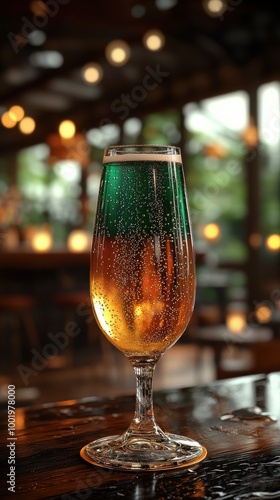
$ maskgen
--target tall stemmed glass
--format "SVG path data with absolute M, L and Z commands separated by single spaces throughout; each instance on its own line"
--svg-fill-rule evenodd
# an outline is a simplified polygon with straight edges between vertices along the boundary
M 172 469 L 198 462 L 206 456 L 206 450 L 198 443 L 188 438 L 163 432 L 155 422 L 152 397 L 152 379 L 155 366 L 162 354 L 176 342 L 186 328 L 191 317 L 195 298 L 195 272 L 192 240 L 187 205 L 186 194 L 180 149 L 172 146 L 141 145 L 137 146 L 111 146 L 105 150 L 91 257 L 91 296 L 93 310 L 100 328 L 106 337 L 121 351 L 125 354 L 133 366 L 136 377 L 136 407 L 134 417 L 129 427 L 123 435 L 106 437 L 90 443 L 81 451 L 82 456 L 100 466 L 128 470 L 155 470 Z

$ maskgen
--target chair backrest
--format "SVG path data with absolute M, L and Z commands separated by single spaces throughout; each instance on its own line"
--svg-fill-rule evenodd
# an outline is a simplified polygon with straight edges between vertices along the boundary
M 216 367 L 217 371 L 216 375 L 218 379 L 221 379 L 259 373 L 268 373 L 276 371 L 280 371 L 280 339 L 274 339 L 264 342 L 253 342 L 246 346 L 250 353 L 250 358 L 247 366 L 242 364 L 237 369 L 235 365 L 233 370 L 230 365 L 222 362 Z
M 253 357 L 253 368 L 254 372 L 263 372 L 267 373 L 273 371 L 280 371 L 280 339 L 272 339 L 271 341 L 265 342 L 259 342 L 253 343 L 251 348 Z

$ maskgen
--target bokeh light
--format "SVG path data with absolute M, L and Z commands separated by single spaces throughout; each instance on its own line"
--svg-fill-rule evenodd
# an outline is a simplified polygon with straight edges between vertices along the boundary
M 90 63 L 83 67 L 82 73 L 83 79 L 87 82 L 85 83 L 94 84 L 98 84 L 101 80 L 103 76 L 103 72 L 102 68 L 99 64 L 95 63 Z
M 252 248 L 259 248 L 261 246 L 262 242 L 262 238 L 260 234 L 258 233 L 252 233 L 249 237 L 249 243 Z
M 131 15 L 135 18 L 140 18 L 144 16 L 146 12 L 146 7 L 144 5 L 140 4 L 135 4 L 137 5 L 133 5 L 131 9 Z
M 35 15 L 39 16 L 43 16 L 48 12 L 48 8 L 46 4 L 44 2 L 36 1 L 38 0 L 34 0 L 30 2 L 29 7 L 30 5 L 30 9 Z
M 266 242 L 265 243 L 268 250 L 272 252 L 276 252 L 280 250 L 280 235 L 278 234 L 271 234 L 266 238 Z
M 270 321 L 272 313 L 270 307 L 269 307 L 266 305 L 262 304 L 262 305 L 257 306 L 255 311 L 255 315 L 257 319 L 260 323 L 266 323 Z
M 106 57 L 109 63 L 115 66 L 121 66 L 125 64 L 128 60 L 130 56 L 130 48 L 128 44 L 124 41 L 122 40 L 114 40 L 108 44 L 105 50 Z
M 90 245 L 90 238 L 89 234 L 85 231 L 80 229 L 80 230 L 76 229 L 78 230 L 73 230 L 69 235 L 67 241 L 67 247 L 69 251 L 74 252 L 81 252 L 86 251 L 89 249 Z
M 9 111 L 5 111 L 7 112 L 4 112 L 1 118 L 2 125 L 6 128 L 12 128 L 17 124 L 17 120 L 12 116 L 10 115 Z
M 40 230 L 36 231 L 32 237 L 31 242 L 32 249 L 37 252 L 47 252 L 52 247 L 53 241 L 51 233 L 47 230 L 41 229 L 43 230 Z
M 214 223 L 208 223 L 210 224 L 206 224 L 203 229 L 203 236 L 204 236 L 206 240 L 213 242 L 218 240 L 220 236 L 220 228 L 218 224 Z
M 36 128 L 36 124 L 34 119 L 30 117 L 25 117 L 20 121 L 19 126 L 20 131 L 24 134 L 27 135 L 31 134 L 35 129 Z
M 9 112 L 10 117 L 17 122 L 21 121 L 23 118 L 25 114 L 25 113 L 24 109 L 20 106 L 19 105 L 15 105 L 11 107 L 8 112 Z
M 163 46 L 165 42 L 165 38 L 162 32 L 158 30 L 149 30 L 149 31 L 145 33 L 143 38 L 143 42 L 146 48 L 152 51 L 156 51 L 160 50 Z
M 230 332 L 238 334 L 244 331 L 245 328 L 247 324 L 246 315 L 244 312 L 239 312 L 235 311 L 237 312 L 229 312 L 226 317 L 226 324 L 227 328 Z
M 62 138 L 67 139 L 74 137 L 76 131 L 76 127 L 73 121 L 69 120 L 65 120 L 61 122 L 59 126 L 59 133 Z
M 203 5 L 204 8 L 207 14 L 213 17 L 218 17 L 222 15 L 226 10 L 227 8 L 227 4 L 225 0 L 204 0 Z
M 242 138 L 244 142 L 249 148 L 253 148 L 254 147 L 258 144 L 259 138 L 258 130 L 252 118 L 251 118 L 248 126 L 244 131 L 242 135 Z

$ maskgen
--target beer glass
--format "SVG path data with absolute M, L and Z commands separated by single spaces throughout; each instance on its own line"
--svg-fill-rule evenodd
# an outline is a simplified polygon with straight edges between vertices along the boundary
M 105 149 L 91 256 L 90 289 L 92 307 L 100 329 L 110 342 L 124 353 L 133 366 L 136 377 L 136 406 L 133 420 L 123 435 L 106 437 L 90 443 L 83 449 L 85 458 L 102 467 L 126 470 L 162 470 L 185 466 L 198 462 L 206 456 L 206 449 L 193 439 L 165 432 L 155 423 L 152 395 L 152 379 L 155 366 L 160 357 L 177 341 L 187 327 L 192 314 L 195 297 L 195 269 L 193 247 L 180 149 L 172 146 L 144 145 L 128 146 L 111 146 Z

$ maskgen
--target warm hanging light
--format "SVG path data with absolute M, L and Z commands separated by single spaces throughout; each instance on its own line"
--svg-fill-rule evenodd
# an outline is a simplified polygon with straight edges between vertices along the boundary
M 102 68 L 99 64 L 95 63 L 90 63 L 83 67 L 82 73 L 83 79 L 87 82 L 85 83 L 94 84 L 98 84 L 101 80 L 103 76 L 103 72 Z
M 124 41 L 122 40 L 114 40 L 108 44 L 105 50 L 106 57 L 109 63 L 115 66 L 121 66 L 125 64 L 128 60 L 130 56 L 130 48 L 128 44 Z
M 226 315 L 226 326 L 228 330 L 232 333 L 236 334 L 240 334 L 246 330 L 247 324 L 247 308 L 245 304 L 236 302 L 238 303 L 232 303 L 228 304 Z
M 7 112 L 4 112 L 1 118 L 2 125 L 6 128 L 12 128 L 17 124 L 17 120 L 12 116 L 10 115 L 9 111 L 5 111 Z
M 246 317 L 246 316 L 243 312 L 239 312 L 237 311 L 235 312 L 229 312 L 226 317 L 226 325 L 228 330 L 233 333 L 238 334 L 244 331 L 247 324 Z
M 268 250 L 272 252 L 276 252 L 280 250 L 280 235 L 278 234 L 270 234 L 266 239 L 265 244 Z
M 76 127 L 73 121 L 69 120 L 65 120 L 61 122 L 59 126 L 59 132 L 60 136 L 64 139 L 69 139 L 73 137 L 74 137 L 76 131 Z
M 269 307 L 266 305 L 262 304 L 258 306 L 257 307 L 255 311 L 255 315 L 257 319 L 260 323 L 266 323 L 270 321 L 272 314 L 270 307 Z
M 86 231 L 82 230 L 73 230 L 69 235 L 67 241 L 67 246 L 69 251 L 74 252 L 81 252 L 86 251 L 89 249 L 90 243 L 90 237 L 88 233 Z
M 220 236 L 220 227 L 218 224 L 214 223 L 209 223 L 205 225 L 203 229 L 203 235 L 207 241 L 212 242 L 214 242 L 218 240 Z
M 36 124 L 34 119 L 30 117 L 25 117 L 20 121 L 19 126 L 19 128 L 20 130 L 23 134 L 28 135 L 32 133 L 35 130 Z
M 32 237 L 31 241 L 31 245 L 34 251 L 39 252 L 47 252 L 52 247 L 53 241 L 52 236 L 49 230 L 45 229 L 41 229 L 41 230 L 36 231 Z
M 204 0 L 203 2 L 203 6 L 207 14 L 211 16 L 212 17 L 218 17 L 222 15 L 226 10 L 227 8 L 227 4 L 226 0 Z
M 165 38 L 162 32 L 158 30 L 149 30 L 144 34 L 143 38 L 143 42 L 145 46 L 148 50 L 155 51 L 156 51 L 160 50 L 163 46 L 165 42 Z
M 25 114 L 25 113 L 24 109 L 20 106 L 19 105 L 15 105 L 11 107 L 8 112 L 11 118 L 17 122 L 21 121 L 23 118 Z

